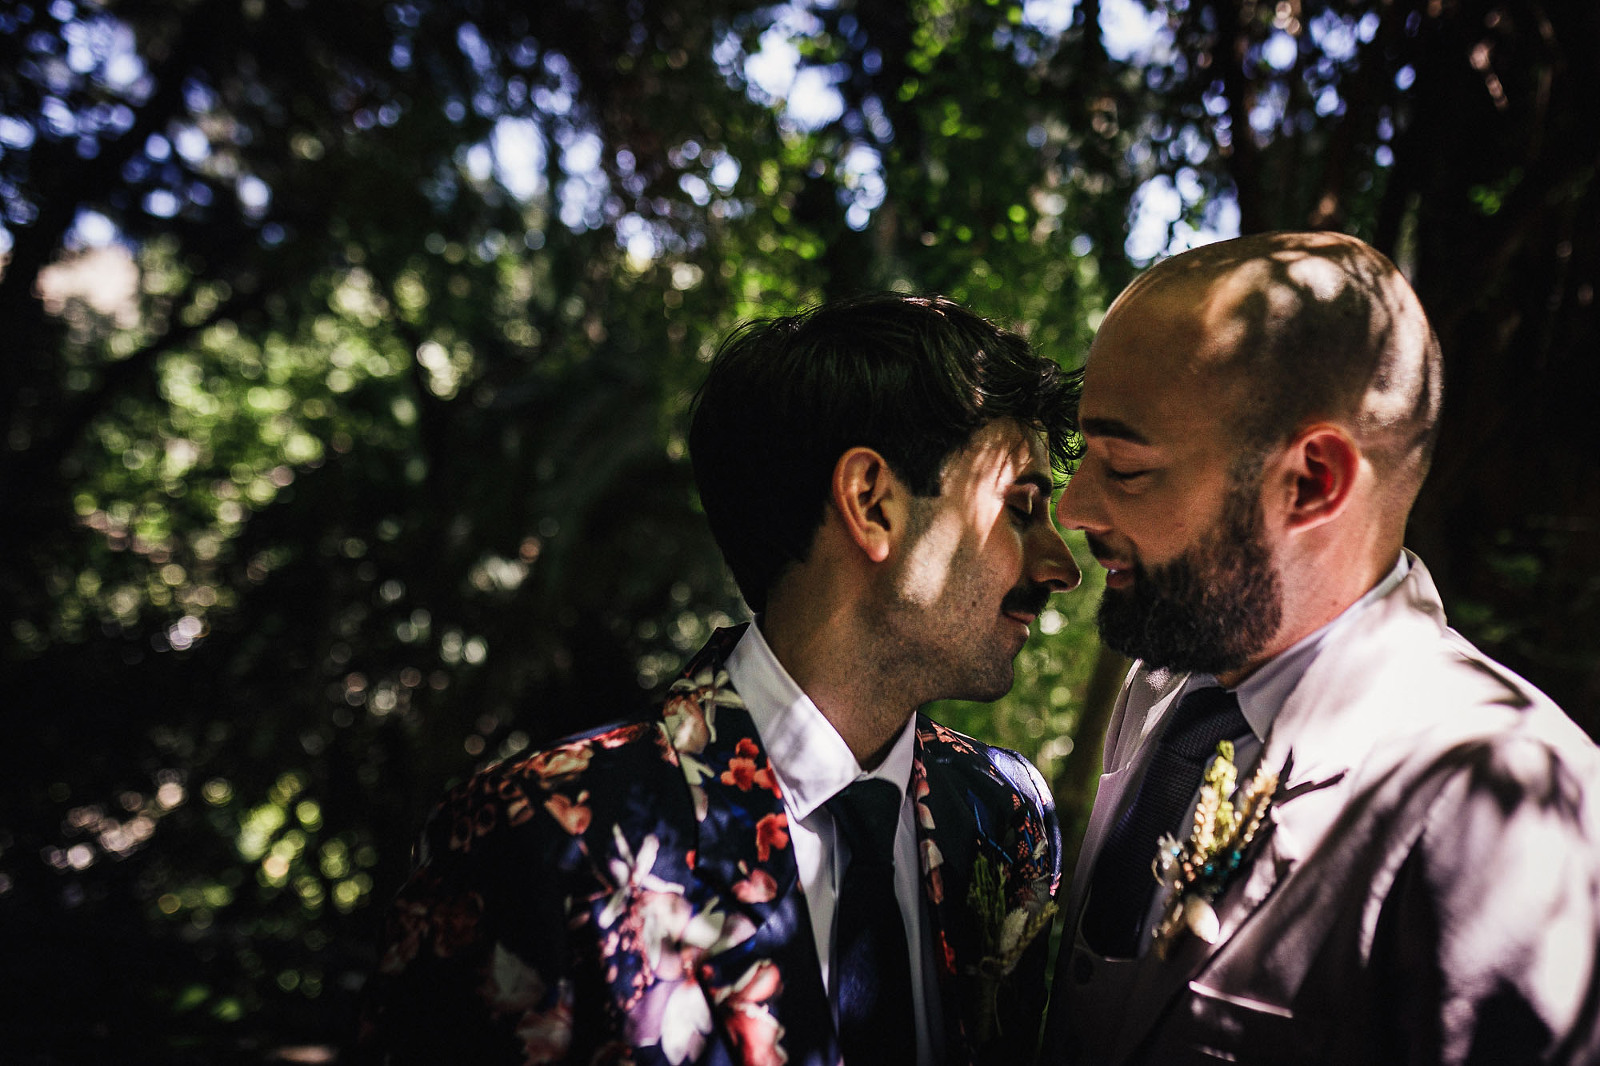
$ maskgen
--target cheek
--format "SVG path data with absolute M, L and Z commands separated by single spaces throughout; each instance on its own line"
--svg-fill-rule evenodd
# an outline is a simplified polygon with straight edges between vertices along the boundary
M 1201 513 L 1210 514 L 1215 508 L 1205 506 L 1194 500 L 1170 501 L 1147 495 L 1125 500 L 1118 510 L 1116 529 L 1128 539 L 1142 563 L 1147 566 L 1160 565 L 1183 553 L 1206 526 L 1203 519 L 1196 519 Z
M 1042 538 L 1032 542 L 1008 530 L 1006 536 L 996 538 L 996 543 L 992 545 L 983 566 L 983 592 L 987 599 L 992 599 L 1026 583 L 1037 559 L 1044 554 Z
M 896 583 L 902 600 L 926 608 L 938 602 L 948 591 L 954 578 L 961 573 L 962 558 L 965 548 L 959 536 L 948 529 L 935 527 L 928 530 L 909 547 L 901 565 Z
M 994 596 L 997 589 L 1002 593 L 1016 583 L 1021 572 L 1023 548 L 1019 538 L 1009 530 L 994 529 L 987 537 L 973 536 L 963 540 L 953 555 L 950 564 L 950 590 L 964 608 L 975 608 Z
M 1151 547 L 1165 556 L 1172 556 L 1180 553 L 1191 544 L 1195 536 L 1195 530 L 1186 517 L 1181 516 L 1171 516 L 1164 526 L 1157 526 L 1151 538 Z

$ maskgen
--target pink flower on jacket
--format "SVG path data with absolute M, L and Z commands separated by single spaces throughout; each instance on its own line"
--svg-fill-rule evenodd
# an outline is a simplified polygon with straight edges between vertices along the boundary
M 698 910 L 680 893 L 642 892 L 635 898 L 625 923 L 626 930 L 633 938 L 636 950 L 644 957 L 654 978 L 661 980 L 681 980 L 691 977 L 706 956 L 728 950 L 754 935 L 755 926 L 743 915 L 729 913 L 719 907 L 716 897 Z
M 662 1016 L 660 1046 L 668 1062 L 676 1066 L 686 1061 L 698 1059 L 704 1049 L 706 1038 L 712 1028 L 710 1006 L 700 985 L 692 981 L 682 981 L 673 986 Z
M 626 916 L 618 925 L 618 949 L 641 957 L 648 967 L 639 974 L 636 997 L 629 1006 L 625 1026 L 630 1039 L 640 1045 L 658 1044 L 668 1062 L 676 1065 L 700 1057 L 712 1027 L 710 1005 L 696 977 L 706 956 L 724 952 L 754 936 L 755 926 L 747 917 L 720 909 L 715 898 L 697 910 L 683 895 L 643 890 L 633 897 Z
M 714 706 L 703 707 L 699 699 L 692 693 L 670 694 L 664 706 L 664 720 L 668 739 L 672 747 L 680 753 L 700 754 L 715 736 L 714 723 Z
M 787 1061 L 787 1053 L 779 1042 L 785 1031 L 771 1011 L 770 1002 L 782 992 L 781 974 L 772 960 L 760 960 L 744 973 L 733 985 L 716 992 L 715 999 L 725 1027 L 739 1051 L 741 1061 L 748 1066 L 783 1066 Z
M 575 799 L 570 799 L 563 793 L 553 793 L 546 801 L 544 805 L 558 824 L 571 836 L 581 836 L 590 825 L 592 813 L 586 802 L 590 793 L 586 790 L 579 793 Z
M 1059 879 L 1049 864 L 1048 843 L 1041 826 L 1032 831 L 1019 834 L 1019 853 L 1014 859 L 1008 898 L 1008 907 L 1025 907 L 1039 905 L 1055 896 Z M 1034 828 L 1030 819 L 1030 830 Z M 1028 846 L 1031 839 L 1033 847 Z
M 919 843 L 921 870 L 931 902 L 937 905 L 943 902 L 943 884 L 941 867 L 944 861 L 941 849 L 931 838 L 924 838 Z
M 564 979 L 558 983 L 553 1003 L 545 1007 L 548 989 L 540 975 L 514 953 L 497 943 L 481 992 L 492 1011 L 496 1016 L 515 1015 L 514 1030 L 524 1049 L 524 1063 L 532 1065 L 561 1061 L 570 1049 L 573 1033 L 573 993 L 570 981 Z
M 608 929 L 627 911 L 634 898 L 642 892 L 683 894 L 683 886 L 670 883 L 654 875 L 652 871 L 659 849 L 659 840 L 655 834 L 647 835 L 641 842 L 636 856 L 618 825 L 613 825 L 613 831 L 616 856 L 608 862 L 615 888 L 598 918 L 598 924 L 601 929 Z
M 755 757 L 761 753 L 754 741 L 749 738 L 741 738 L 736 745 L 735 754 L 729 760 L 728 767 L 720 777 L 721 783 L 747 792 L 753 787 L 760 787 L 779 795 L 779 788 L 769 766 L 758 766 Z
M 733 892 L 736 898 L 746 904 L 766 903 L 772 901 L 777 896 L 777 881 L 766 870 L 758 868 L 743 879 L 733 885 Z
M 635 742 L 654 730 L 655 726 L 652 722 L 639 722 L 618 727 L 606 732 L 588 738 L 584 743 L 606 750 L 623 747 Z
M 504 808 L 507 824 L 511 826 L 521 825 L 531 818 L 535 810 L 527 794 L 521 787 L 517 779 L 503 776 L 496 785 L 495 792 Z
M 543 788 L 549 789 L 562 780 L 582 772 L 587 769 L 593 755 L 593 747 L 587 742 L 580 742 L 537 753 L 526 760 L 521 767 L 537 775 Z
M 643 892 L 634 899 L 627 920 L 629 930 L 633 933 L 638 951 L 644 956 L 656 978 L 677 980 L 681 978 L 685 969 L 681 951 L 686 931 L 695 916 L 692 905 L 679 893 Z
M 732 688 L 730 677 L 725 669 L 714 669 L 714 664 L 708 662 L 691 675 L 679 678 L 672 685 L 663 709 L 668 738 L 677 751 L 698 754 L 703 752 L 707 744 L 716 739 L 715 712 L 717 707 L 744 708 L 744 701 Z
M 957 973 L 955 952 L 947 937 L 945 930 L 941 929 L 937 932 L 938 947 L 942 972 L 952 975 Z
M 925 802 L 931 791 L 926 775 L 926 771 L 921 761 L 917 760 L 913 764 L 912 792 L 915 802 L 915 811 L 919 827 L 926 831 L 932 831 L 936 826 L 931 810 Z
M 786 814 L 779 812 L 765 815 L 756 824 L 756 844 L 758 860 L 763 863 L 769 862 L 773 848 L 782 849 L 788 846 L 789 838 Z
M 919 739 L 925 743 L 940 741 L 960 752 L 970 754 L 979 754 L 979 750 L 972 739 L 934 721 L 926 721 L 926 728 L 919 727 Z

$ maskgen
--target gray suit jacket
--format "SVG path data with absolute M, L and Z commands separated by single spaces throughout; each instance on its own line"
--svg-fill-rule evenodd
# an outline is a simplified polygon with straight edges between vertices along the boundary
M 1213 945 L 1186 934 L 1168 958 L 1118 963 L 1097 957 L 1076 935 L 1093 864 L 1110 826 L 1131 798 L 1184 677 L 1136 667 L 1125 683 L 1108 730 L 1104 774 L 1071 890 L 1043 1061 L 1081 1063 L 1600 1063 L 1600 752 L 1552 701 L 1447 627 L 1436 588 L 1414 556 L 1406 579 L 1322 649 L 1278 714 L 1261 756 L 1268 765 L 1288 764 L 1266 834 L 1216 905 L 1222 932 Z

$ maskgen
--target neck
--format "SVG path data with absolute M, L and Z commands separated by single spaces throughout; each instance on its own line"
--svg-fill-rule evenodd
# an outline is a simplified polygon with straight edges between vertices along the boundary
M 844 609 L 825 611 L 790 609 L 782 601 L 770 603 L 762 622 L 762 633 L 775 657 L 845 741 L 862 769 L 872 770 L 882 762 L 919 704 L 907 699 L 908 686 L 893 684 L 881 671 L 881 661 L 874 662 L 872 643 Z M 826 602 L 821 597 L 794 597 L 800 604 Z
M 1387 544 L 1366 554 L 1364 562 L 1347 562 L 1326 558 L 1308 561 L 1284 570 L 1283 608 L 1284 621 L 1267 645 L 1245 665 L 1236 670 L 1219 673 L 1216 680 L 1225 687 L 1234 688 L 1279 655 L 1338 618 L 1390 573 L 1401 550 L 1399 543 Z

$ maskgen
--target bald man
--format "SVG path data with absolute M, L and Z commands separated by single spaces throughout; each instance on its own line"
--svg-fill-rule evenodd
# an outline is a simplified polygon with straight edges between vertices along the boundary
M 1089 354 L 1079 416 L 1088 452 L 1057 505 L 1060 525 L 1083 530 L 1107 577 L 1098 619 L 1103 641 L 1136 660 L 1107 728 L 1103 774 L 1068 904 L 1044 1048 L 1047 1063 L 1574 1063 L 1599 1061 L 1600 774 L 1595 747 L 1546 696 L 1450 630 L 1429 572 L 1401 543 L 1409 510 L 1430 464 L 1441 394 L 1439 346 L 1412 289 L 1388 259 L 1356 239 L 1329 233 L 1277 233 L 1232 240 L 1170 258 L 1140 277 L 1112 305 Z

